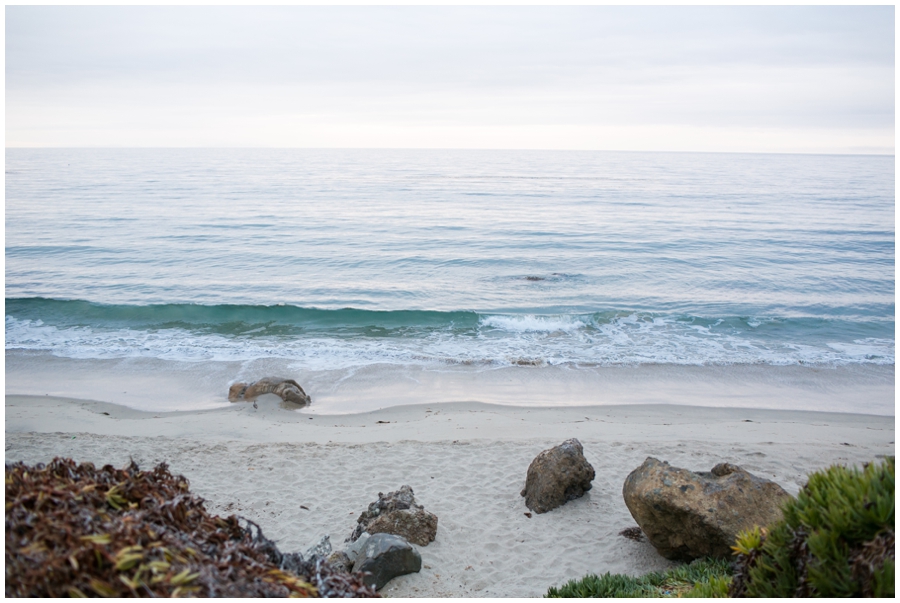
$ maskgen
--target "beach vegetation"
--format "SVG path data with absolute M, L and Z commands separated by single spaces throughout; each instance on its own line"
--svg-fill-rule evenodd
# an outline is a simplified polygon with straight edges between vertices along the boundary
M 736 557 L 734 577 L 729 590 L 731 596 L 766 597 L 893 597 L 895 592 L 894 579 L 895 565 L 894 506 L 895 458 L 889 457 L 879 464 L 867 464 L 861 469 L 836 465 L 810 475 L 807 485 L 784 505 L 784 519 L 767 529 L 757 528 L 740 533 L 734 547 Z
M 578 580 L 573 580 L 558 588 L 552 586 L 546 594 L 546 598 L 645 597 L 669 597 L 692 596 L 691 592 L 697 588 L 715 581 L 717 592 L 722 590 L 722 583 L 726 592 L 731 573 L 731 563 L 726 560 L 710 558 L 696 559 L 689 564 L 677 566 L 661 572 L 654 572 L 638 577 L 607 573 L 602 576 L 590 575 Z M 713 592 L 714 587 L 708 586 L 704 592 Z

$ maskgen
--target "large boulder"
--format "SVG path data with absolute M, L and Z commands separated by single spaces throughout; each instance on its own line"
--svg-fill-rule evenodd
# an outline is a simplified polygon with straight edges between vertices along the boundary
M 365 572 L 363 579 L 366 584 L 379 590 L 392 579 L 398 576 L 420 571 L 422 564 L 421 556 L 404 538 L 395 535 L 382 533 L 373 535 L 367 539 L 353 567 L 353 573 Z
M 584 456 L 582 444 L 576 439 L 569 439 L 558 446 L 541 452 L 532 462 L 527 471 L 525 488 L 521 492 L 521 496 L 525 497 L 525 504 L 531 510 L 537 513 L 544 513 L 582 496 L 587 491 L 591 489 L 595 472 Z
M 623 494 L 627 507 L 648 539 L 665 558 L 688 561 L 700 557 L 710 556 L 730 558 L 737 533 L 757 525 L 766 526 L 782 518 L 781 504 L 791 496 L 776 483 L 753 475 L 737 466 L 727 463 L 718 464 L 709 472 L 694 472 L 672 466 L 649 456 L 643 464 L 626 478 L 623 488 Z
M 370 504 L 367 510 L 360 515 L 357 526 L 348 540 L 354 541 L 364 532 L 371 534 L 384 533 L 397 535 L 420 546 L 426 546 L 435 539 L 438 519 L 436 515 L 424 510 L 423 506 L 416 503 L 411 486 L 404 485 L 398 490 L 387 494 L 379 493 L 378 500 Z

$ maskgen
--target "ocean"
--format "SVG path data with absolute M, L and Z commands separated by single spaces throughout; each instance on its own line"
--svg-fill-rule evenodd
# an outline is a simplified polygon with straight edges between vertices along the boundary
M 791 388 L 815 375 L 840 375 L 846 385 L 875 382 L 894 392 L 894 156 L 425 150 L 164 149 L 6 149 L 6 391 L 101 398 L 146 410 L 184 410 L 227 405 L 227 384 L 271 374 L 297 378 L 313 396 L 312 410 L 346 412 L 399 403 L 480 399 L 519 404 L 595 404 L 649 401 L 608 394 L 609 379 L 639 384 L 645 374 L 720 380 L 753 374 L 775 392 L 788 374 Z M 833 391 L 818 404 L 814 392 L 832 387 L 818 380 L 792 408 L 893 414 L 893 400 L 847 401 Z M 116 379 L 141 385 L 113 396 Z M 569 397 L 559 386 L 566 381 L 581 384 Z

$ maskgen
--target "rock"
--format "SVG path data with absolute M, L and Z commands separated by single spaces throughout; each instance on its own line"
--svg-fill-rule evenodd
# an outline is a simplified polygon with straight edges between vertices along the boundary
M 297 382 L 293 380 L 274 377 L 266 377 L 250 384 L 242 382 L 237 382 L 230 386 L 228 398 L 231 402 L 236 402 L 241 400 L 254 401 L 258 396 L 271 393 L 279 396 L 284 401 L 303 406 L 311 404 L 311 399 Z
M 525 488 L 521 492 L 521 496 L 525 497 L 525 504 L 531 510 L 537 513 L 544 513 L 582 496 L 592 487 L 591 482 L 595 476 L 594 470 L 584 457 L 581 443 L 576 439 L 569 439 L 558 446 L 541 452 L 532 462 L 527 471 Z
M 385 533 L 400 536 L 411 542 L 420 546 L 426 546 L 435 539 L 437 527 L 437 516 L 423 509 L 407 509 L 403 510 L 397 510 L 378 516 L 365 528 L 370 534 Z
M 381 533 L 373 535 L 367 539 L 353 567 L 353 572 L 369 572 L 364 577 L 365 583 L 379 590 L 392 579 L 398 576 L 420 571 L 422 564 L 421 555 L 402 537 L 390 534 Z
M 364 531 L 359 537 L 346 548 L 344 552 L 348 555 L 352 565 L 353 565 L 363 550 L 366 542 L 371 535 Z
M 370 536 L 370 534 L 363 532 L 356 541 L 352 543 L 343 551 L 334 551 L 327 556 L 326 561 L 332 566 L 349 573 L 352 569 L 364 548 L 366 542 Z
M 327 563 L 337 570 L 349 573 L 354 565 L 345 551 L 334 551 L 326 559 Z
M 626 478 L 623 488 L 623 494 L 627 507 L 645 535 L 662 556 L 670 559 L 688 561 L 699 557 L 710 556 L 730 559 L 732 552 L 731 548 L 739 531 L 758 525 L 764 527 L 782 518 L 781 505 L 790 495 L 776 483 L 753 475 L 737 466 L 726 463 L 717 464 L 710 472 L 694 472 L 672 466 L 649 456 L 643 464 Z
M 438 519 L 436 515 L 424 510 L 422 506 L 416 503 L 412 489 L 407 485 L 403 485 L 399 490 L 388 494 L 378 493 L 378 500 L 370 504 L 367 510 L 360 515 L 357 526 L 348 540 L 354 541 L 365 531 L 371 534 L 384 533 L 397 535 L 420 546 L 426 546 L 435 539 Z
M 332 551 L 332 546 L 330 542 L 330 535 L 326 535 L 321 538 L 317 544 L 310 548 L 304 553 L 303 558 L 307 560 L 311 559 L 315 557 L 327 558 Z

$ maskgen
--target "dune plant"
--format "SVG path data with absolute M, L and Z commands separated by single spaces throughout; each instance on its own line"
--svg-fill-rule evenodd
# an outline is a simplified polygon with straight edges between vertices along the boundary
M 546 595 L 547 598 L 590 597 L 667 597 L 690 596 L 691 591 L 699 585 L 707 585 L 712 581 L 723 584 L 727 593 L 727 584 L 730 577 L 730 565 L 728 561 L 708 558 L 696 560 L 689 564 L 675 567 L 662 572 L 654 572 L 638 577 L 607 573 L 602 576 L 590 575 L 578 580 L 573 580 L 558 588 L 552 586 Z
M 734 577 L 728 593 L 732 596 L 767 597 L 856 597 L 861 596 L 894 597 L 894 499 L 895 459 L 891 457 L 878 464 L 868 464 L 862 469 L 835 466 L 810 475 L 809 481 L 796 498 L 785 503 L 783 520 L 766 530 L 758 528 L 740 533 L 734 548 L 737 554 Z

